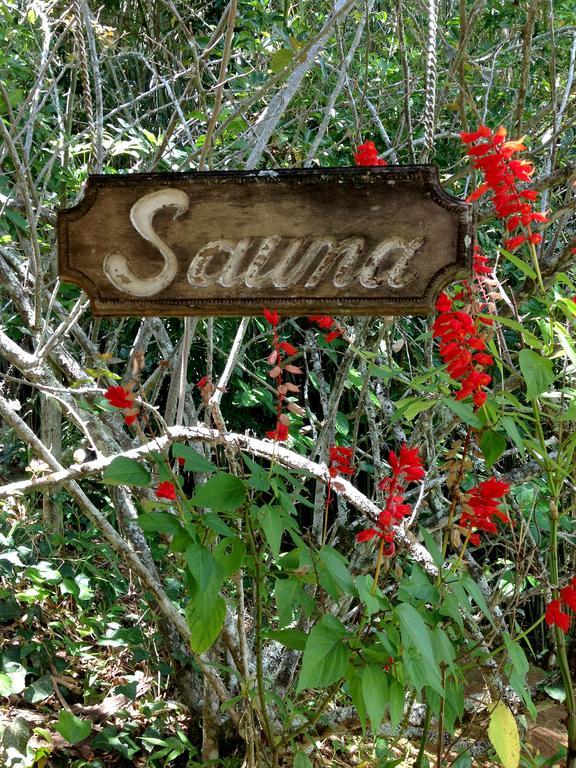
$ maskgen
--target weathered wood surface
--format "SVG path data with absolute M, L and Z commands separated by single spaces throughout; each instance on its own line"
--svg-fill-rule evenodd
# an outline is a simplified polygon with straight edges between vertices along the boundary
M 402 166 L 394 167 L 103 176 L 90 176 L 84 198 L 74 207 L 58 214 L 59 268 L 61 279 L 80 285 L 90 297 L 94 314 L 111 316 L 258 315 L 267 306 L 287 315 L 321 313 L 395 315 L 431 313 L 437 293 L 449 282 L 469 273 L 472 259 L 473 221 L 471 207 L 441 190 L 435 166 Z

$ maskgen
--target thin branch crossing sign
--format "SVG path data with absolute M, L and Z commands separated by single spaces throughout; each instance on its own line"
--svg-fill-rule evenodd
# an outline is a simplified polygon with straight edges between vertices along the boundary
M 437 293 L 449 282 L 469 273 L 472 259 L 473 219 L 471 207 L 442 191 L 434 165 L 390 167 L 164 174 L 106 175 L 91 176 L 81 203 L 58 214 L 59 270 L 62 280 L 80 285 L 89 296 L 95 316 L 145 316 L 258 315 L 268 306 L 285 315 L 320 313 L 391 315 L 431 313 Z

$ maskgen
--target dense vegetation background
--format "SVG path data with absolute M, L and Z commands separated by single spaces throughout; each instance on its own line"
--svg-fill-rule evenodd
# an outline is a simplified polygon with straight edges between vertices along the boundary
M 3 0 L 0 6 L 0 562 L 0 758 L 6 766 L 321 765 L 472 765 L 487 759 L 529 766 L 576 762 L 576 714 L 570 680 L 576 662 L 572 636 L 543 620 L 545 609 L 574 574 L 574 321 L 575 99 L 576 30 L 572 0 L 422 2 L 246 0 L 239 2 Z M 535 253 L 502 252 L 503 228 L 489 203 L 480 202 L 478 240 L 496 273 L 486 283 L 483 310 L 497 316 L 489 348 L 496 358 L 487 405 L 476 413 L 470 403 L 456 400 L 426 318 L 337 318 L 342 335 L 333 341 L 305 317 L 280 321 L 280 337 L 295 346 L 301 414 L 292 414 L 287 444 L 258 443 L 276 423 L 276 392 L 268 361 L 273 329 L 265 319 L 93 319 L 82 292 L 58 281 L 55 212 L 78 201 L 88 174 L 352 165 L 355 147 L 371 138 L 389 163 L 435 162 L 447 192 L 465 198 L 481 181 L 459 139 L 480 124 L 506 127 L 512 139 L 525 135 L 540 210 L 548 212 Z M 394 558 L 379 558 L 380 588 L 372 582 L 377 549 L 354 539 L 383 504 L 379 480 L 390 473 L 389 453 L 406 443 L 418 449 L 427 477 L 405 494 L 415 513 Z M 506 510 L 512 522 L 473 547 L 454 523 L 465 490 L 491 475 L 510 485 Z M 353 449 L 355 476 L 330 488 L 326 468 L 335 444 Z M 525 727 L 555 701 L 561 704 L 553 737 L 538 750 Z M 103 396 L 110 387 L 122 385 L 144 405 L 134 426 Z M 119 466 L 111 457 L 150 443 L 156 451 Z M 179 487 L 176 505 L 156 493 L 161 482 Z

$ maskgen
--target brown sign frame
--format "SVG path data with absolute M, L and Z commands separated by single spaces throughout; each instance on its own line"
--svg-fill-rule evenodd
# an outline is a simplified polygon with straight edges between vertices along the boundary
M 59 272 L 61 279 L 85 289 L 95 316 L 236 316 L 261 314 L 263 307 L 274 308 L 283 315 L 325 314 L 424 315 L 432 312 L 438 292 L 451 281 L 470 275 L 474 234 L 474 208 L 447 193 L 441 188 L 436 165 L 363 168 L 331 168 L 162 174 L 90 175 L 83 197 L 76 206 L 58 212 Z M 159 253 L 163 243 L 176 258 L 172 280 Z M 148 295 L 126 295 L 124 287 L 145 292 L 157 277 L 160 290 Z M 291 286 L 287 276 L 299 273 L 301 279 Z M 199 213 L 192 223 L 192 207 Z M 212 232 L 208 241 L 204 230 Z

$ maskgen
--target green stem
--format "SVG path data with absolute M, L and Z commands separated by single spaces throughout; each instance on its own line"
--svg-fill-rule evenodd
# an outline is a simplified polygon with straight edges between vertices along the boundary
M 245 518 L 245 523 L 251 541 L 255 566 L 255 640 L 256 674 L 257 689 L 262 722 L 267 741 L 272 751 L 273 765 L 277 765 L 277 749 L 275 745 L 273 733 L 267 711 L 264 683 L 262 648 L 262 575 L 260 556 L 260 551 L 257 545 L 251 525 L 249 513 L 248 511 Z
M 566 767 L 573 766 L 576 760 L 576 702 L 568 658 L 565 637 L 559 627 L 555 626 L 554 633 L 560 672 L 566 695 L 565 704 L 567 716 L 568 750 Z M 553 592 L 554 598 L 558 597 L 559 570 L 558 555 L 558 527 L 559 515 L 556 500 L 551 500 L 550 505 L 550 529 L 549 566 L 551 580 L 554 586 Z
M 424 725 L 420 742 L 418 754 L 414 763 L 414 768 L 422 768 L 423 760 L 425 756 L 425 751 L 430 725 L 432 712 L 429 703 L 426 701 L 426 712 Z
M 542 293 L 545 294 L 546 290 L 544 285 L 539 263 L 537 255 L 536 247 L 533 243 L 529 243 L 529 246 L 533 264 L 534 270 L 536 273 L 538 285 Z
M 373 583 L 371 590 L 371 595 L 374 595 L 376 590 L 380 573 L 382 563 L 385 540 L 381 537 L 380 543 L 375 573 Z

